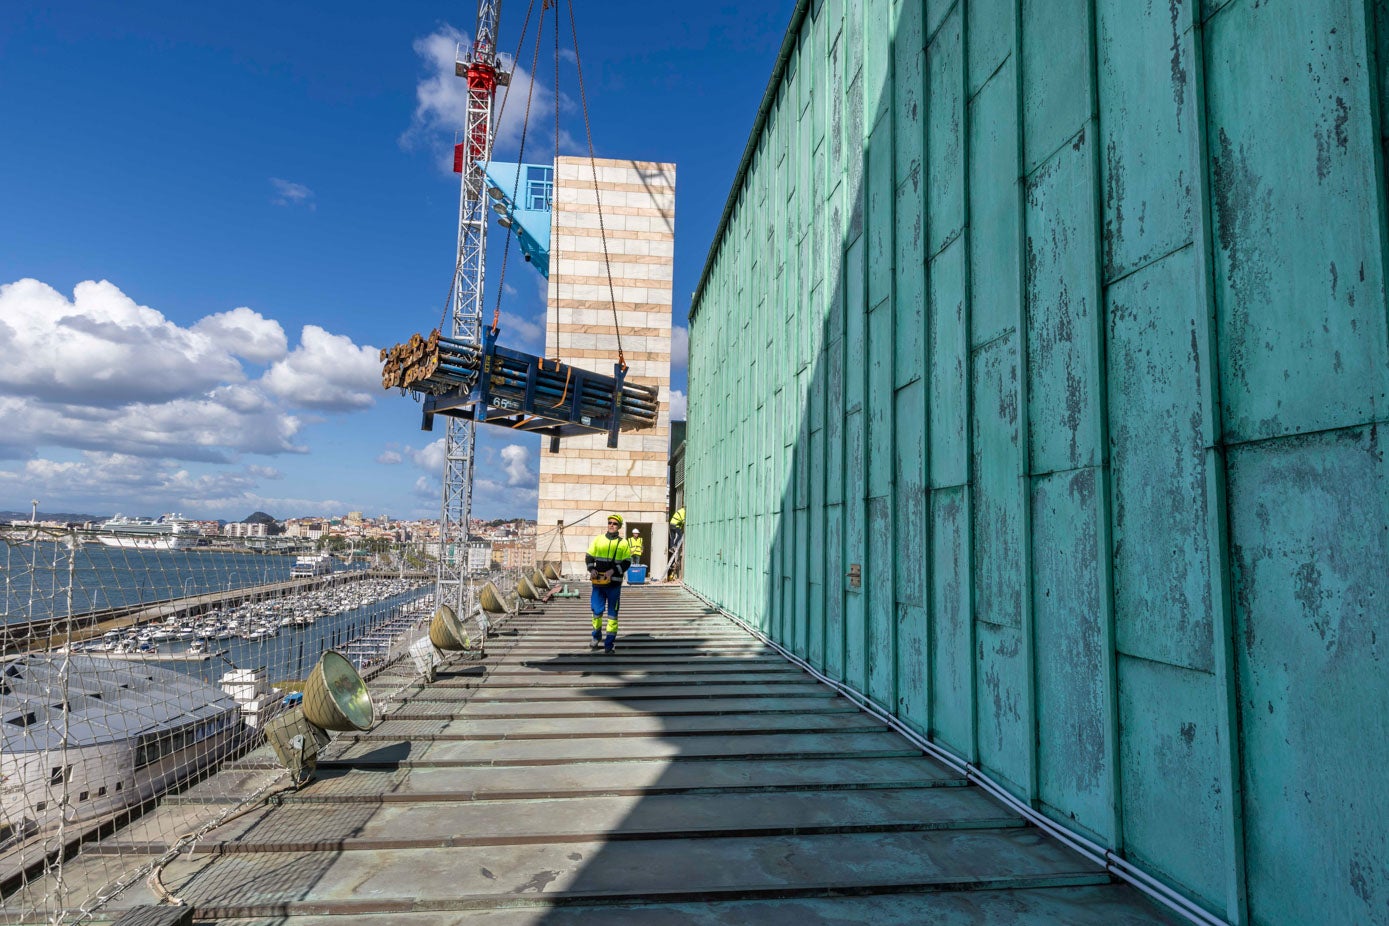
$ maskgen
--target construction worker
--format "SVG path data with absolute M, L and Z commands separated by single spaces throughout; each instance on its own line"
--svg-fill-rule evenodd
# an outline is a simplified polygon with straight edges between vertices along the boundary
M 591 542 L 585 556 L 592 585 L 591 608 L 593 615 L 591 648 L 595 650 L 601 645 L 606 653 L 611 654 L 614 650 L 616 635 L 618 628 L 618 615 L 622 578 L 631 563 L 630 542 L 621 536 L 623 521 L 622 514 L 610 513 L 607 519 L 607 531 Z M 605 609 L 607 616 L 605 629 L 603 623 Z
M 669 521 L 670 529 L 670 538 L 669 542 L 671 550 L 674 550 L 679 544 L 684 532 L 686 515 L 686 510 L 683 505 L 674 512 Z
M 640 564 L 642 555 L 644 551 L 644 543 L 639 528 L 634 527 L 629 538 L 629 543 L 632 561 L 635 564 Z

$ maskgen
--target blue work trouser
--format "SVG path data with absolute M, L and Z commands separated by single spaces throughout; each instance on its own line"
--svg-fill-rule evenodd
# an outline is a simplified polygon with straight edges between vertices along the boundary
M 618 628 L 618 615 L 621 586 L 617 584 L 592 586 L 591 607 L 593 614 L 593 629 L 592 634 L 595 641 L 606 631 L 606 638 L 603 642 L 606 649 L 612 649 Z M 603 616 L 605 609 L 607 613 L 606 627 L 603 627 Z

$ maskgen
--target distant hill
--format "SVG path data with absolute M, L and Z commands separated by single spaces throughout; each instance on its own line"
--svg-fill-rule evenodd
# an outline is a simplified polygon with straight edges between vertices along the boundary
M 50 512 L 39 510 L 36 517 L 42 522 L 82 523 L 104 521 L 109 519 L 112 515 L 94 515 L 82 513 Z M 0 522 L 30 522 L 31 510 L 23 511 L 0 511 Z
M 243 519 L 243 523 L 260 523 L 266 525 L 267 534 L 271 536 L 275 536 L 283 532 L 284 528 L 279 525 L 278 519 L 262 511 L 257 511 Z

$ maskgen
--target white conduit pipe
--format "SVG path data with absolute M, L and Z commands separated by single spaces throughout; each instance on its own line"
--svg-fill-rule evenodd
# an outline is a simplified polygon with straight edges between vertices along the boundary
M 962 760 L 925 738 L 878 705 L 842 683 L 823 674 L 807 662 L 737 616 L 729 612 L 695 589 L 685 585 L 685 589 L 776 651 L 786 659 L 833 689 L 858 707 L 886 724 L 933 758 L 964 776 L 1026 819 L 1093 863 L 1099 865 L 1148 896 L 1192 922 L 1206 926 L 1230 926 L 1226 920 L 1219 918 L 1102 846 L 1061 826 L 999 785 L 976 767 Z

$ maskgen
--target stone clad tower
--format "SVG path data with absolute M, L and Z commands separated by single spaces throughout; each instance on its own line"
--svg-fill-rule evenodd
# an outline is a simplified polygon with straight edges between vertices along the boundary
M 566 576 L 582 572 L 584 552 L 593 536 L 603 531 L 607 512 L 621 512 L 630 528 L 638 526 L 644 539 L 646 562 L 653 577 L 664 573 L 668 528 L 667 499 L 675 186 L 675 164 L 562 156 L 556 160 L 550 250 L 546 356 L 611 376 L 617 359 L 619 336 L 630 380 L 660 387 L 659 425 L 650 431 L 622 433 L 617 450 L 608 449 L 604 435 L 563 439 L 559 454 L 550 454 L 547 440 L 541 443 L 536 554 L 539 561 L 562 561 Z

